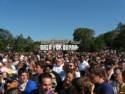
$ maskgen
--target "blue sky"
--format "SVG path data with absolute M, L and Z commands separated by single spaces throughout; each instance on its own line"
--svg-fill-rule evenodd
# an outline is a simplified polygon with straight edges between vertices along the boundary
M 115 28 L 119 22 L 121 22 L 125 23 L 125 0 L 0 0 L 0 28 L 3 28 L 8 30 L 15 36 L 20 34 L 21 32 L 25 37 L 30 36 L 35 40 L 39 40 L 60 39 L 73 39 L 72 35 L 75 29 L 79 27 L 87 27 L 92 29 L 95 31 L 95 35 L 99 35 L 100 34 L 111 30 Z

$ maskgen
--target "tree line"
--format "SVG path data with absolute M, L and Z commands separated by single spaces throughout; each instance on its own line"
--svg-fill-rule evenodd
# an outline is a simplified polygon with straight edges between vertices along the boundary
M 125 51 L 125 24 L 119 23 L 116 27 L 116 28 L 112 30 L 102 34 L 96 37 L 95 36 L 95 31 L 93 29 L 87 28 L 79 28 L 75 29 L 73 34 L 73 38 L 75 41 L 79 41 L 80 42 L 79 47 L 79 51 L 97 51 L 109 49 L 114 49 L 120 51 Z
M 95 31 L 93 29 L 84 27 L 76 28 L 74 31 L 73 36 L 73 40 L 79 42 L 79 51 L 97 51 L 109 49 L 113 49 L 121 51 L 125 51 L 125 24 L 119 23 L 114 29 L 105 33 L 98 35 L 100 36 L 95 36 Z M 35 41 L 29 36 L 25 38 L 22 34 L 18 35 L 15 37 L 13 36 L 9 30 L 3 29 L 1 27 L 0 32 L 0 52 L 10 51 L 23 52 L 29 52 L 38 50 L 40 45 L 40 41 Z
M 4 29 L 0 29 L 0 52 L 12 51 L 21 52 L 30 52 L 35 51 L 39 49 L 40 43 L 39 41 L 35 41 L 29 36 L 25 38 L 22 34 L 18 35 L 15 37 L 10 33 L 10 31 Z

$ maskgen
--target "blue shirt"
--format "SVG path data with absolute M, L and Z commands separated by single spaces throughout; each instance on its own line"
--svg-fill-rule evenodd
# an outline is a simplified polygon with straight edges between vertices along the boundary
M 105 82 L 100 84 L 99 85 L 97 88 L 96 92 L 94 93 L 99 94 L 114 94 L 113 88 L 112 85 L 111 85 L 108 83 Z
M 30 94 L 33 90 L 37 89 L 37 85 L 34 81 L 30 80 L 28 80 L 28 82 L 24 91 L 25 94 Z

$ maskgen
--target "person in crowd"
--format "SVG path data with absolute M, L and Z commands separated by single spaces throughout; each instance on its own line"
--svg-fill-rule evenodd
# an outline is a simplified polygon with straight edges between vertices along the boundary
M 115 68 L 114 71 L 114 79 L 111 83 L 113 87 L 114 93 L 117 94 L 121 94 L 125 93 L 125 84 L 123 78 L 123 74 L 120 69 L 121 68 Z
M 64 65 L 66 66 L 64 67 L 65 71 L 66 72 L 73 72 L 71 73 L 75 74 L 75 78 L 79 78 L 81 75 L 80 74 L 80 70 L 79 72 L 78 66 L 76 66 L 75 62 L 70 62 Z M 66 73 L 65 73 L 65 74 L 66 74 Z
M 0 94 L 3 94 L 5 90 L 4 89 L 5 82 L 3 77 L 3 73 L 1 71 L 0 74 Z
M 125 79 L 125 65 L 124 60 L 125 62 L 125 56 L 124 52 L 118 52 L 110 50 L 103 50 L 105 51 L 93 52 L 85 52 L 65 51 L 49 51 L 29 52 L 31 53 L 26 52 L 20 53 L 16 52 L 2 53 L 2 54 L 0 58 L 0 73 L 1 78 L 0 83 L 0 91 L 10 93 L 14 92 L 13 90 L 17 89 L 18 88 L 12 86 L 16 86 L 16 81 L 18 80 L 19 92 L 20 93 L 18 94 L 23 93 L 27 94 L 27 87 L 30 87 L 28 91 L 29 91 L 28 94 L 32 93 L 30 92 L 32 91 L 36 91 L 37 88 L 38 94 L 43 93 L 41 94 L 48 93 L 50 89 L 47 89 L 48 86 L 46 85 L 46 89 L 44 89 L 45 85 L 43 84 L 46 78 L 48 79 L 50 77 L 46 76 L 44 80 L 41 79 L 41 83 L 39 79 L 45 73 L 51 75 L 51 79 L 52 87 L 50 84 L 51 89 L 50 90 L 52 94 L 55 89 L 58 92 L 63 89 L 63 91 L 67 93 L 69 91 L 74 92 L 71 94 L 94 94 L 113 94 L 112 90 L 112 86 L 113 88 L 114 94 L 124 94 L 125 89 L 124 85 Z M 16 80 L 14 80 L 10 81 L 6 79 L 9 78 L 11 77 Z M 27 70 L 23 74 L 20 70 Z M 92 72 L 93 68 L 97 70 Z M 104 70 L 100 72 L 100 68 Z M 60 85 L 64 87 L 61 89 Z M 88 74 L 92 75 L 88 77 Z M 19 79 L 16 79 L 16 77 L 19 77 Z M 37 87 L 38 87 L 40 88 L 38 90 Z M 14 75 L 12 74 L 16 74 L 16 76 Z M 31 78 L 32 80 L 29 79 Z M 5 86 L 6 88 L 3 87 Z M 48 92 L 45 91 L 47 90 Z
M 111 84 L 110 84 L 105 81 L 105 73 L 103 69 L 99 68 L 97 69 L 93 69 L 91 72 L 90 79 L 92 80 L 91 89 L 91 94 L 114 94 L 113 88 Z
M 44 70 L 44 73 L 47 73 L 51 75 L 52 77 L 52 86 L 54 90 L 59 91 L 60 87 L 62 84 L 61 78 L 60 77 L 56 72 L 52 70 L 53 67 L 51 63 L 46 63 L 46 66 Z
M 112 77 L 114 73 L 114 67 L 111 65 L 106 65 L 105 68 L 106 75 L 106 79 L 109 83 L 113 78 Z
M 85 56 L 81 56 L 80 58 L 80 62 L 78 64 L 79 70 L 81 74 L 81 75 L 85 75 L 85 71 L 89 68 L 90 68 L 90 66 L 88 62 L 88 61 Z
M 39 77 L 42 73 L 43 74 L 45 67 L 45 62 L 43 61 L 37 61 L 36 64 L 35 73 L 32 77 L 33 82 L 34 80 L 39 86 Z
M 33 90 L 37 89 L 37 84 L 33 81 L 29 79 L 29 75 L 28 71 L 22 69 L 22 71 L 20 68 L 19 73 L 19 90 L 21 94 L 30 94 Z
M 5 90 L 4 94 L 19 94 L 18 83 L 18 81 L 16 79 L 8 78 L 7 77 L 5 86 Z
M 73 87 L 72 81 L 74 80 L 75 76 L 76 75 L 71 72 L 67 72 L 66 77 L 63 83 L 63 85 L 60 91 L 60 94 L 75 94 L 76 93 L 75 90 L 74 85 Z
M 34 90 L 31 94 L 59 94 L 53 90 L 52 83 L 52 76 L 50 74 L 46 73 L 44 73 L 44 74 L 39 76 L 39 78 L 40 84 L 38 89 Z
M 60 76 L 62 81 L 63 81 L 65 77 L 64 68 L 63 70 L 64 64 L 64 60 L 62 56 L 58 56 L 56 59 L 56 64 L 53 65 L 53 71 L 54 71 Z
M 75 88 L 75 94 L 90 94 L 91 92 L 90 87 L 91 89 L 91 84 L 90 80 L 88 76 L 83 76 L 85 77 L 81 76 L 80 78 L 75 78 L 73 81 L 73 85 Z
M 120 93 L 122 94 L 125 93 L 125 71 L 123 71 L 122 74 L 122 79 L 121 77 L 122 81 L 120 82 L 123 82 L 121 85 Z
M 125 60 L 123 60 L 119 62 L 120 64 L 120 66 L 119 66 L 122 72 L 125 71 Z

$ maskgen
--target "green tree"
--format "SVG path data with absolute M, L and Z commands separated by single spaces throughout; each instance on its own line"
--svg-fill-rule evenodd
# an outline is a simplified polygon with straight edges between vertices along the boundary
M 0 28 L 0 38 L 4 39 L 5 40 L 6 40 L 11 37 L 12 38 L 13 37 L 11 33 L 9 33 L 11 32 L 5 29 Z
M 6 51 L 11 50 L 7 48 L 13 47 L 12 46 L 14 43 L 14 38 L 12 34 L 10 33 L 11 32 L 5 29 L 0 29 L 0 43 L 1 45 L 0 50 L 2 51 Z
M 120 31 L 118 35 L 114 38 L 113 43 L 113 48 L 119 50 L 124 50 L 125 52 L 125 24 L 120 27 Z
M 24 38 L 22 34 L 18 35 L 19 36 L 13 37 L 13 36 L 10 32 L 10 31 L 4 29 L 0 29 L 0 51 L 7 51 L 11 50 L 12 51 L 25 52 L 29 52 L 38 50 L 40 45 L 40 42 L 36 41 L 35 43 L 29 35 L 27 38 Z
M 105 41 L 101 36 L 96 38 L 95 37 L 94 43 L 95 41 L 95 50 L 97 51 L 101 50 L 106 49 L 106 46 Z
M 113 30 L 100 35 L 97 37 L 96 38 L 96 42 L 95 42 L 97 46 L 98 44 L 96 43 L 100 43 L 99 44 L 100 47 L 98 47 L 104 49 L 105 48 L 110 49 L 114 49 L 112 48 L 116 49 L 120 49 L 123 48 L 124 41 L 123 37 L 124 38 L 125 25 L 121 23 L 119 23 L 116 28 L 116 29 Z M 104 48 L 103 47 L 104 44 Z
M 94 46 L 94 30 L 87 28 L 78 28 L 74 30 L 73 37 L 75 38 L 72 38 L 76 41 L 79 41 L 80 42 L 79 46 L 79 50 L 82 51 L 92 51 Z
M 103 42 L 100 44 L 104 45 L 104 48 L 111 49 L 112 49 L 114 40 L 117 36 L 119 33 L 117 30 L 113 30 L 108 32 L 107 32 L 98 36 L 96 39 L 98 41 Z
M 26 52 L 30 52 L 33 51 L 34 47 L 32 38 L 29 36 L 25 39 L 25 50 Z
M 15 42 L 14 51 L 23 52 L 24 52 L 25 46 L 26 45 L 25 42 L 26 44 L 25 39 L 21 33 L 20 35 L 15 38 Z
M 5 49 L 4 45 L 2 40 L 0 38 L 0 51 L 4 51 Z
M 36 51 L 40 49 L 41 42 L 39 41 L 35 41 L 33 44 L 33 51 Z

